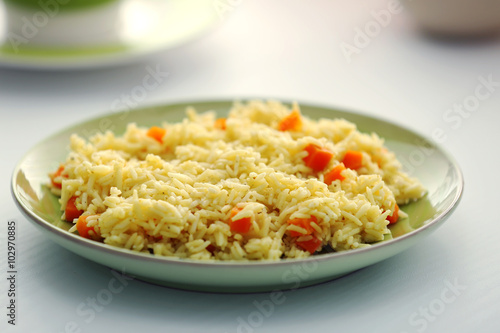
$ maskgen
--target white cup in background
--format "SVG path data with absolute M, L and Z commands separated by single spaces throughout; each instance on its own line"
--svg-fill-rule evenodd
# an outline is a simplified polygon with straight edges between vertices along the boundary
M 416 22 L 424 31 L 434 35 L 445 37 L 457 37 L 461 38 L 493 36 L 500 32 L 500 0 L 402 0 L 402 3 Z

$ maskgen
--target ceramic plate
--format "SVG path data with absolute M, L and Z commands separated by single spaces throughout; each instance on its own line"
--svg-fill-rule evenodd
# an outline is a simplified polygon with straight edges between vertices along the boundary
M 111 130 L 117 133 L 123 133 L 128 122 L 135 122 L 141 126 L 151 126 L 162 121 L 177 122 L 184 118 L 186 106 L 193 106 L 199 111 L 215 110 L 220 116 L 226 114 L 233 103 L 229 101 L 196 101 L 141 109 L 107 115 L 78 124 L 49 137 L 31 149 L 18 165 L 13 173 L 12 192 L 17 204 L 26 217 L 50 239 L 76 254 L 143 280 L 167 286 L 193 290 L 221 292 L 250 292 L 297 288 L 327 281 L 376 263 L 395 255 L 421 241 L 448 219 L 460 200 L 463 188 L 463 178 L 460 170 L 453 158 L 442 149 L 418 134 L 394 124 L 362 114 L 343 111 L 322 106 L 301 105 L 301 112 L 312 118 L 344 118 L 357 124 L 360 131 L 377 133 L 385 138 L 387 146 L 395 152 L 409 173 L 419 178 L 429 191 L 422 200 L 400 207 L 409 214 L 409 218 L 402 219 L 392 226 L 392 238 L 366 248 L 318 255 L 304 259 L 292 259 L 270 262 L 209 262 L 161 257 L 129 251 L 89 240 L 67 232 L 71 224 L 61 221 L 58 199 L 48 191 L 44 184 L 48 181 L 48 173 L 56 169 L 67 155 L 69 138 L 72 133 L 87 137 L 99 131 Z
M 10 67 L 36 69 L 71 69 L 88 68 L 123 64 L 144 56 L 167 50 L 180 45 L 199 36 L 224 18 L 222 13 L 214 6 L 214 2 L 209 0 L 109 0 L 101 5 L 65 9 L 64 5 L 55 6 L 53 2 L 45 7 L 33 8 L 10 4 L 13 0 L 0 4 L 0 65 Z

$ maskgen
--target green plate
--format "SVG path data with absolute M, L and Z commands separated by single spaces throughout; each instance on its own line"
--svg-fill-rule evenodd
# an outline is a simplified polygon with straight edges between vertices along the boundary
M 56 1 L 49 1 L 48 5 L 40 6 L 37 1 L 33 7 L 34 0 L 9 0 L 5 3 L 0 2 L 0 23 L 5 25 L 5 29 L 0 28 L 0 66 L 20 68 L 61 70 L 68 69 L 81 69 L 117 65 L 125 63 L 179 46 L 200 36 L 223 19 L 222 13 L 215 8 L 213 0 L 91 0 L 74 0 L 70 3 L 57 5 Z M 116 30 L 108 31 L 107 22 L 96 22 L 93 15 L 97 15 L 99 11 L 108 11 L 110 6 L 117 6 L 113 13 L 118 13 Z M 94 41 L 96 31 L 103 30 L 99 35 L 109 36 L 103 41 Z M 75 34 L 83 34 L 86 43 L 81 42 L 81 36 L 69 37 L 73 28 Z M 10 25 L 15 26 L 17 30 L 8 31 Z M 9 25 L 9 19 L 17 21 Z M 88 22 L 92 29 L 85 28 Z M 73 22 L 73 26 L 68 26 L 68 22 Z
M 402 127 L 370 116 L 325 107 L 301 104 L 301 112 L 312 118 L 343 118 L 357 124 L 362 132 L 376 132 L 386 140 L 387 146 L 395 152 L 409 173 L 419 178 L 429 192 L 423 199 L 401 208 L 409 214 L 409 218 L 401 220 L 392 227 L 393 237 L 367 248 L 318 255 L 304 259 L 292 259 L 264 262 L 205 262 L 156 256 L 129 251 L 88 240 L 66 231 L 70 225 L 61 220 L 57 198 L 50 193 L 44 185 L 48 180 L 48 173 L 56 169 L 66 157 L 70 134 L 77 133 L 86 138 L 100 131 L 112 130 L 117 133 L 123 133 L 128 122 L 135 122 L 140 126 L 150 126 L 164 121 L 175 122 L 183 120 L 187 106 L 193 106 L 199 111 L 215 110 L 219 115 L 226 115 L 233 101 L 194 101 L 109 114 L 73 126 L 49 137 L 31 149 L 14 170 L 12 181 L 12 192 L 17 205 L 26 217 L 50 239 L 76 254 L 143 280 L 167 286 L 192 290 L 219 292 L 255 292 L 298 288 L 330 280 L 384 260 L 405 250 L 421 241 L 440 226 L 451 214 L 459 202 L 463 189 L 463 176 L 456 162 L 444 150 L 420 135 Z

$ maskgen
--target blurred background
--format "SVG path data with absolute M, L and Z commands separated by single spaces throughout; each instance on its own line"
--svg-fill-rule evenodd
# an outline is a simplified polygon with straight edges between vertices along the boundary
M 250 0 L 132 0 L 114 1 L 6 0 L 0 3 L 0 128 L 2 157 L 0 183 L 2 206 L 0 225 L 14 219 L 19 226 L 19 326 L 13 327 L 1 319 L 0 328 L 9 332 L 63 332 L 68 319 L 77 318 L 76 306 L 102 289 L 110 279 L 109 270 L 66 251 L 44 238 L 19 212 L 10 196 L 10 176 L 16 164 L 31 147 L 47 136 L 79 122 L 111 112 L 173 102 L 209 99 L 282 99 L 331 106 L 380 117 L 435 139 L 436 130 L 441 134 L 439 143 L 458 160 L 466 178 L 466 193 L 453 218 L 422 244 L 393 258 L 335 281 L 286 294 L 286 302 L 256 327 L 243 327 L 237 318 L 246 318 L 268 295 L 218 295 L 179 291 L 134 281 L 92 320 L 68 331 L 99 332 L 115 328 L 126 332 L 148 328 L 182 332 L 300 332 L 312 328 L 344 330 L 387 332 L 472 332 L 497 332 L 500 325 L 500 271 L 498 215 L 493 211 L 497 204 L 498 162 L 500 87 L 500 1 L 371 0 L 360 2 L 329 0 Z M 454 302 L 437 302 L 445 290 L 454 292 Z M 2 285 L 1 298 L 6 295 L 6 285 Z

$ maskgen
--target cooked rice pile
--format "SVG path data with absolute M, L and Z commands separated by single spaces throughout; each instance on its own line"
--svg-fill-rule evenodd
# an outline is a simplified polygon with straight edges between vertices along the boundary
M 187 110 L 187 119 L 179 123 L 165 123 L 160 126 L 167 131 L 160 140 L 148 135 L 148 129 L 129 124 L 123 137 L 109 132 L 93 136 L 88 142 L 76 135 L 71 136 L 71 151 L 60 174 L 53 176 L 53 182 L 62 184 L 51 188 L 59 196 L 63 212 L 69 199 L 73 197 L 77 208 L 82 212 L 93 237 L 110 245 L 157 255 L 196 259 L 247 260 L 302 258 L 321 251 L 339 251 L 364 247 L 384 239 L 384 235 L 390 233 L 388 219 L 397 206 L 422 197 L 426 191 L 417 180 L 404 173 L 394 154 L 385 148 L 383 140 L 376 135 L 359 133 L 354 124 L 341 119 L 315 121 L 300 115 L 301 127 L 290 130 L 279 130 L 280 123 L 294 112 L 300 114 L 299 105 L 288 107 L 278 102 L 253 101 L 246 104 L 234 104 L 222 128 L 213 112 L 198 113 L 192 109 Z M 325 174 L 339 164 L 348 150 L 362 152 L 363 167 L 354 170 L 347 168 L 341 172 L 343 180 L 338 179 L 327 185 L 324 181 Z M 306 148 L 310 143 L 334 153 L 323 171 L 316 171 L 307 166 L 304 159 L 308 156 Z M 235 232 L 230 225 L 236 220 L 251 222 L 249 232 Z M 290 221 L 310 221 L 310 229 Z M 407 216 L 399 210 L 400 219 Z M 318 247 L 309 247 L 317 241 Z M 76 225 L 70 231 L 76 231 Z

